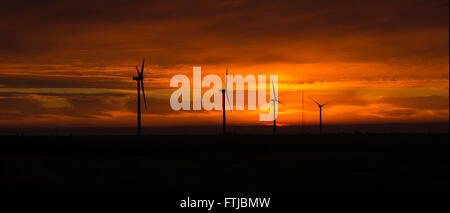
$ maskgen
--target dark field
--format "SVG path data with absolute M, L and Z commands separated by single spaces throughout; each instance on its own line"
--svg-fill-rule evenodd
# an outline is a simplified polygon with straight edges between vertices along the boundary
M 1 137 L 0 147 L 1 159 L 1 179 L 0 190 L 5 191 L 146 191 L 169 192 L 281 192 L 303 193 L 316 192 L 419 191 L 441 191 L 448 192 L 448 134 L 349 134 L 349 135 L 259 136 L 242 136 L 236 135 L 224 136 L 145 136 L 140 138 L 131 136 L 81 137 L 31 137 L 15 136 Z

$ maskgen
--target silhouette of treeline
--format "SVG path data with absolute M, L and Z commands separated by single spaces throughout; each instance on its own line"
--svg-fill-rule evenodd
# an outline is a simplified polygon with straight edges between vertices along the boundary
M 359 124 L 337 125 L 328 125 L 324 127 L 327 134 L 356 134 L 373 133 L 449 133 L 449 123 L 442 122 L 440 123 L 416 123 L 394 124 Z M 136 135 L 136 127 L 64 127 L 62 128 L 0 128 L 0 135 L 43 136 L 62 136 L 99 135 Z M 217 135 L 222 134 L 222 126 L 199 126 L 143 127 L 143 135 L 182 135 L 186 134 L 193 135 Z M 233 135 L 236 134 L 272 134 L 272 126 L 238 126 L 228 125 L 228 133 Z M 277 127 L 277 134 L 318 134 L 320 129 L 316 126 L 306 126 L 303 128 L 300 126 L 281 126 Z

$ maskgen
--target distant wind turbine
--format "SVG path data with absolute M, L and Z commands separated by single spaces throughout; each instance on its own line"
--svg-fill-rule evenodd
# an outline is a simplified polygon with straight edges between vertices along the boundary
M 141 97 L 140 92 L 142 88 L 143 100 L 144 98 L 144 105 L 147 112 L 147 106 L 145 93 L 143 81 L 144 77 L 143 78 L 144 69 L 145 57 L 142 62 L 142 65 L 141 70 L 140 72 L 137 65 L 136 68 L 138 76 L 137 77 L 133 77 L 133 80 L 137 81 L 137 135 L 140 136 L 141 134 Z
M 276 103 L 278 103 L 282 104 L 278 99 L 275 92 L 275 89 L 274 84 L 272 79 L 272 84 L 273 94 L 274 98 L 270 100 L 273 102 L 273 135 L 276 135 L 276 110 L 275 106 L 276 108 Z
M 228 65 L 226 69 L 225 84 L 224 89 L 220 90 L 222 94 L 222 101 L 223 119 L 223 135 L 226 135 L 226 109 L 225 96 L 229 105 L 232 107 L 229 99 L 227 85 L 228 79 L 227 81 L 228 71 Z
M 318 106 L 320 110 L 320 134 L 322 134 L 322 107 L 328 104 L 330 102 L 324 103 L 326 104 L 321 104 L 316 101 L 312 98 L 310 97 Z

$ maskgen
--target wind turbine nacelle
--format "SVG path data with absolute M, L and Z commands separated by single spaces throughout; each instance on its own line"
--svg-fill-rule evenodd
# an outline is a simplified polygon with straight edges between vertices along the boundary
M 141 77 L 142 78 L 138 77 L 133 77 L 133 80 L 140 81 L 138 80 L 143 80 L 145 78 Z

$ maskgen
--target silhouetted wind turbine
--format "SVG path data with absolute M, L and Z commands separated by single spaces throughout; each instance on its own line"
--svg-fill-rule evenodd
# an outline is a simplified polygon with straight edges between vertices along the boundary
M 225 104 L 226 106 L 225 100 L 225 96 L 229 105 L 231 104 L 229 98 L 228 94 L 227 85 L 228 65 L 226 69 L 225 84 L 224 89 L 220 90 L 222 94 L 222 101 L 223 119 L 223 135 L 227 134 L 226 133 L 226 109 Z
M 321 104 L 316 101 L 312 98 L 310 97 L 318 106 L 320 110 L 320 134 L 322 134 L 322 107 L 328 104 L 330 102 L 324 103 L 326 104 Z
M 144 57 L 142 64 L 141 70 L 140 72 L 137 65 L 136 68 L 138 76 L 137 77 L 133 77 L 133 80 L 137 81 L 137 135 L 140 136 L 141 134 L 141 97 L 140 92 L 142 88 L 142 90 L 143 98 L 146 111 L 147 111 L 147 106 L 145 93 L 143 81 L 144 77 L 143 78 L 144 68 L 145 59 Z
M 277 134 L 276 133 L 276 105 L 277 102 L 281 104 L 282 104 L 278 99 L 275 92 L 275 89 L 274 84 L 272 79 L 272 84 L 273 94 L 274 98 L 270 100 L 273 102 L 273 135 Z

